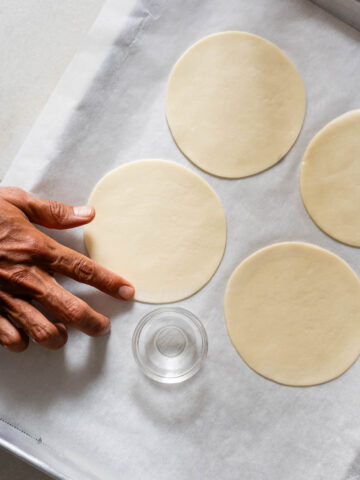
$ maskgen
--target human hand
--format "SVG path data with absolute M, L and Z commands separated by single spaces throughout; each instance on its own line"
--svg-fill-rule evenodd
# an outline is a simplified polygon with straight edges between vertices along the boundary
M 37 229 L 31 222 L 50 228 L 59 229 L 72 228 L 89 223 L 95 216 L 94 208 L 88 206 L 74 207 L 57 202 L 39 199 L 18 188 L 12 187 L 0 187 L 0 344 L 15 352 L 25 351 L 30 338 L 39 344 L 50 349 L 59 349 L 67 342 L 67 326 L 72 326 L 91 336 L 106 335 L 110 330 L 110 319 L 95 311 L 83 301 L 61 287 L 53 277 L 53 273 L 59 273 L 96 288 L 116 298 L 130 300 L 134 294 L 134 287 L 121 277 L 99 265 L 87 257 L 60 244 Z M 50 322 L 32 303 L 34 299 L 59 319 L 54 323 Z

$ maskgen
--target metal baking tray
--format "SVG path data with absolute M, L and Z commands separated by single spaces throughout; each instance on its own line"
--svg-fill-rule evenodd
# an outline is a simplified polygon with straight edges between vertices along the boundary
M 337 17 L 341 20 L 347 23 L 355 28 L 360 31 L 360 0 L 313 0 L 313 4 L 314 3 L 328 11 Z
M 4 448 L 17 457 L 53 478 L 60 480 L 72 480 L 76 474 L 76 479 L 83 480 L 89 480 L 89 474 L 80 470 L 78 465 L 73 464 L 43 443 L 40 437 L 37 438 L 17 427 L 1 419 L 0 420 L 0 447 Z

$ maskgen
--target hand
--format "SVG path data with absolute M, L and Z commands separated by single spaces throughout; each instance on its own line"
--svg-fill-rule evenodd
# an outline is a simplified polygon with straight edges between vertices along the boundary
M 88 206 L 74 207 L 57 202 L 41 200 L 17 188 L 9 187 L 0 187 L 0 344 L 15 352 L 25 351 L 30 337 L 39 344 L 50 349 L 59 349 L 67 342 L 67 326 L 72 326 L 91 336 L 106 335 L 110 330 L 110 322 L 108 318 L 90 308 L 86 303 L 61 287 L 52 276 L 56 272 L 92 286 L 116 298 L 130 300 L 134 294 L 134 287 L 121 277 L 99 265 L 90 259 L 58 243 L 37 229 L 31 222 L 50 228 L 65 229 L 83 225 L 90 222 L 95 216 L 94 208 Z M 52 323 L 31 303 L 34 299 L 57 317 L 58 321 Z

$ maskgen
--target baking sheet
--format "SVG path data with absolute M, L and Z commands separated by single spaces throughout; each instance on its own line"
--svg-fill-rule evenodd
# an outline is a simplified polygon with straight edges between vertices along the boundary
M 358 413 L 360 361 L 338 380 L 317 387 L 295 388 L 280 386 L 257 375 L 244 364 L 231 345 L 223 320 L 222 300 L 227 280 L 238 263 L 257 249 L 278 241 L 299 240 L 315 243 L 340 255 L 360 274 L 359 249 L 342 245 L 323 234 L 313 223 L 304 210 L 299 193 L 299 171 L 302 154 L 313 135 L 330 120 L 346 111 L 360 106 L 360 34 L 307 1 L 259 0 L 255 2 L 203 0 L 139 1 L 124 29 L 117 16 L 116 0 L 107 3 L 97 23 L 97 40 L 90 42 L 85 53 L 72 64 L 44 111 L 5 179 L 6 184 L 18 185 L 40 196 L 77 204 L 85 203 L 96 181 L 113 167 L 142 158 L 165 158 L 181 163 L 205 178 L 221 197 L 228 221 L 228 242 L 223 262 L 211 282 L 193 297 L 175 304 L 189 309 L 202 319 L 209 337 L 209 356 L 202 371 L 188 382 L 178 385 L 158 385 L 140 374 L 131 354 L 131 337 L 138 320 L 154 306 L 137 303 L 125 304 L 69 280 L 62 280 L 63 285 L 112 318 L 113 328 L 110 338 L 91 339 L 74 331 L 64 351 L 50 352 L 33 345 L 21 356 L 0 351 L 0 416 L 36 438 L 41 437 L 43 445 L 88 472 L 88 477 L 104 480 L 205 479 L 216 480 L 253 479 L 332 480 L 360 478 L 360 417 Z M 224 30 L 245 30 L 265 37 L 279 46 L 294 62 L 305 82 L 308 104 L 304 127 L 296 144 L 286 158 L 270 170 L 246 179 L 226 180 L 213 177 L 197 169 L 177 149 L 168 130 L 164 113 L 165 94 L 168 75 L 175 61 L 186 48 L 205 35 Z M 82 231 L 52 232 L 55 239 L 84 252 Z M 82 478 L 75 468 L 70 478 Z

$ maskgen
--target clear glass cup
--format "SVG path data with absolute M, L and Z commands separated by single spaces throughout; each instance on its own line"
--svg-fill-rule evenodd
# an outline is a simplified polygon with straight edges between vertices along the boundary
M 198 318 L 188 310 L 178 307 L 163 307 L 154 310 L 146 315 L 141 319 L 134 332 L 132 342 L 132 346 L 134 357 L 138 365 L 145 375 L 156 381 L 164 383 L 177 383 L 187 380 L 197 373 L 206 357 L 208 349 L 208 343 L 206 331 Z

